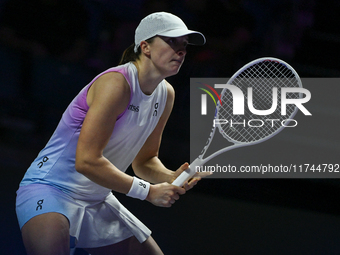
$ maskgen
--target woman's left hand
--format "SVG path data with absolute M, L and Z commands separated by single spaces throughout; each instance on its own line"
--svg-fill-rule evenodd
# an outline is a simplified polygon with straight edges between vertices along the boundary
M 202 177 L 194 177 L 184 183 L 183 185 L 183 189 L 184 187 L 186 191 L 187 191 L 194 187 L 201 178 Z M 179 167 L 174 173 L 172 182 L 184 171 L 187 169 L 188 169 L 189 165 L 188 163 L 185 163 Z

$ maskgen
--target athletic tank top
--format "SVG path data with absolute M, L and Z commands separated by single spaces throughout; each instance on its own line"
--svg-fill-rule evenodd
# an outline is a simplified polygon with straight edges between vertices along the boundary
M 57 127 L 49 141 L 28 169 L 19 186 L 23 186 L 33 183 L 39 183 L 48 184 L 56 187 L 76 198 L 78 194 L 80 197 L 97 196 L 105 196 L 112 191 L 93 182 L 83 175 L 77 172 L 75 168 L 75 160 L 76 148 L 80 132 L 84 119 L 89 108 L 86 101 L 87 92 L 91 85 L 102 75 L 109 72 L 120 72 L 125 78 L 130 86 L 131 92 L 130 101 L 126 109 L 118 118 L 115 125 L 114 130 L 108 143 L 104 150 L 104 156 L 120 170 L 125 172 L 128 167 L 132 162 L 148 137 L 152 132 L 157 124 L 163 112 L 167 99 L 167 88 L 164 80 L 160 83 L 151 95 L 146 95 L 141 91 L 138 80 L 137 68 L 131 62 L 126 64 L 109 69 L 95 77 L 88 85 L 83 88 L 66 109 Z

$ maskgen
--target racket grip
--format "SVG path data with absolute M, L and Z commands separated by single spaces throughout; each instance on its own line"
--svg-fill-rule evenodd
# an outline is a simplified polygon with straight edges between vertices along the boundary
M 173 185 L 177 186 L 182 187 L 185 181 L 189 180 L 196 172 L 194 168 L 189 166 L 189 168 L 182 172 L 172 183 Z

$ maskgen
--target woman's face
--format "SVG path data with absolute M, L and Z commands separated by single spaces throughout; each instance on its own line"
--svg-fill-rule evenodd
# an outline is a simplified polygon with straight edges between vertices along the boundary
M 157 36 L 150 45 L 150 58 L 155 66 L 160 72 L 160 74 L 166 77 L 177 74 L 181 66 L 184 61 L 185 56 L 187 52 L 186 49 L 188 42 L 188 36 L 174 37 Z

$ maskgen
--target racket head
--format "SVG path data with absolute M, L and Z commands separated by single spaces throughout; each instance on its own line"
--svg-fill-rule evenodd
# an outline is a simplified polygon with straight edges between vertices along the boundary
M 284 128 L 295 115 L 298 109 L 295 105 L 289 104 L 286 105 L 286 115 L 281 115 L 281 88 L 302 88 L 301 79 L 295 70 L 288 64 L 280 59 L 269 57 L 257 59 L 247 64 L 238 70 L 229 80 L 227 84 L 233 85 L 239 88 L 242 92 L 244 96 L 244 104 L 248 105 L 248 88 L 252 87 L 252 104 L 255 109 L 263 111 L 275 106 L 273 102 L 274 95 L 273 88 L 277 88 L 277 103 L 275 111 L 268 115 L 258 115 L 251 112 L 248 107 L 244 106 L 244 114 L 233 115 L 233 95 L 229 88 L 224 88 L 221 93 L 222 106 L 219 101 L 216 109 L 215 119 L 222 119 L 227 120 L 227 124 L 216 124 L 223 137 L 234 144 L 253 144 L 262 142 L 274 136 L 284 129 Z M 302 98 L 302 93 L 286 93 L 286 99 L 293 99 Z M 231 125 L 230 120 L 240 124 Z M 251 120 L 252 125 L 249 125 L 249 120 Z M 281 123 L 285 120 L 285 126 Z

